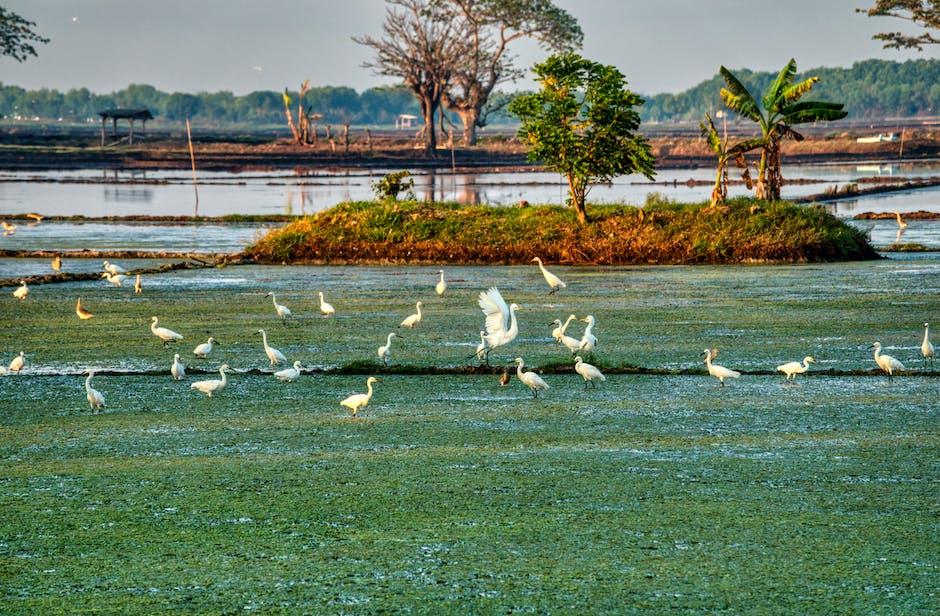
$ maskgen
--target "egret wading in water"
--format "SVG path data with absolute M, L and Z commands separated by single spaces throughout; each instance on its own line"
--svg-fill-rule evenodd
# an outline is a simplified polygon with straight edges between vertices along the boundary
M 447 288 L 447 284 L 444 278 L 444 274 L 443 270 L 439 270 L 440 280 L 436 283 L 435 287 L 435 291 L 438 296 L 443 296 Z
M 899 212 L 895 211 L 894 213 L 896 217 L 897 222 L 899 229 L 906 229 L 909 225 L 902 218 Z
M 286 357 L 278 350 L 268 345 L 266 331 L 260 328 L 257 333 L 262 335 L 264 351 L 270 361 L 271 365 L 276 365 L 287 361 Z
M 882 347 L 879 342 L 875 342 L 867 349 L 874 349 L 874 358 L 877 364 L 888 376 L 889 383 L 891 381 L 894 373 L 900 371 L 904 371 L 905 367 L 902 362 L 891 356 L 887 355 L 881 353 Z
M 320 302 L 319 306 L 321 313 L 324 317 L 329 317 L 335 313 L 335 308 L 329 303 L 324 300 L 324 295 L 322 291 L 318 293 Z
M 136 275 L 134 288 L 135 294 L 142 294 L 141 276 L 138 272 Z
M 558 289 L 565 288 L 566 284 L 557 276 L 546 269 L 543 264 L 541 259 L 538 257 L 534 257 L 531 262 L 537 262 L 543 276 L 550 287 L 549 295 L 555 293 Z
M 276 300 L 276 296 L 274 292 L 269 292 L 265 297 L 271 297 L 275 309 L 277 314 L 282 320 L 288 318 L 292 316 L 292 311 L 282 304 L 278 304 Z
M 25 352 L 21 351 L 18 356 L 14 357 L 11 361 L 9 365 L 9 372 L 13 373 L 17 373 L 25 367 L 26 363 L 25 356 Z
M 81 298 L 80 296 L 77 300 L 75 311 L 77 315 L 81 320 L 85 320 L 93 318 L 95 314 L 93 314 L 83 307 Z
M 84 372 L 88 375 L 85 381 L 86 398 L 91 409 L 97 412 L 100 409 L 105 407 L 105 399 L 102 393 L 91 387 L 91 380 L 95 373 L 95 370 L 88 370 Z
M 171 374 L 175 380 L 181 380 L 184 375 L 185 377 L 185 367 L 180 361 L 180 355 L 178 354 L 174 354 L 173 363 L 171 367 Z
M 4 230 L 4 235 L 7 236 L 15 234 L 16 229 L 16 225 L 12 224 L 7 221 L 2 221 L 2 226 Z
M 516 373 L 519 380 L 524 384 L 529 387 L 533 394 L 534 399 L 538 397 L 538 392 L 549 389 L 547 383 L 538 375 L 531 371 L 523 372 L 524 362 L 520 356 L 513 360 L 517 365 Z
M 191 383 L 191 389 L 200 391 L 210 397 L 215 393 L 221 392 L 227 386 L 227 380 L 226 371 L 231 369 L 227 364 L 223 364 L 219 370 L 221 377 L 221 379 L 199 381 Z
M 103 266 L 106 271 L 114 275 L 127 273 L 126 269 L 116 264 L 109 263 L 109 261 L 103 261 Z
M 52 269 L 56 272 L 60 272 L 62 265 L 62 261 L 59 255 L 56 255 L 52 261 L 51 264 Z
M 281 382 L 291 382 L 300 376 L 301 361 L 294 361 L 293 367 L 274 372 L 274 376 Z
M 378 347 L 377 352 L 378 358 L 383 364 L 387 366 L 390 358 L 391 342 L 392 338 L 397 336 L 397 334 L 393 332 L 388 334 L 386 344 L 382 346 Z
M 508 306 L 496 287 L 492 287 L 486 291 L 479 294 L 478 304 L 486 317 L 485 324 L 486 335 L 485 340 L 489 348 L 486 350 L 487 356 L 495 348 L 506 345 L 513 341 L 518 336 L 518 325 L 515 312 L 523 307 L 513 303 Z
M 21 286 L 14 290 L 12 294 L 14 298 L 22 300 L 26 298 L 29 293 L 29 289 L 25 280 L 21 280 Z
M 217 340 L 210 336 L 206 342 L 198 345 L 192 351 L 197 358 L 205 359 L 212 352 L 214 345 L 219 344 Z
M 158 327 L 158 317 L 153 316 L 150 328 L 153 334 L 154 335 L 162 340 L 164 347 L 167 347 L 171 341 L 183 340 L 183 335 L 164 327 Z
M 725 386 L 724 379 L 727 378 L 738 378 L 740 373 L 725 367 L 711 363 L 713 359 L 717 356 L 717 349 L 706 349 L 702 352 L 706 359 L 704 360 L 710 375 L 716 377 L 720 382 L 721 386 Z
M 924 335 L 921 347 L 921 352 L 924 358 L 926 367 L 928 359 L 932 368 L 932 364 L 934 355 L 934 346 L 929 339 L 929 323 L 925 322 L 923 325 L 924 329 Z
M 776 370 L 786 374 L 786 381 L 791 381 L 795 382 L 795 378 L 797 374 L 801 374 L 807 372 L 809 363 L 817 363 L 810 355 L 803 358 L 802 363 L 798 361 L 793 361 L 777 366 Z
M 422 304 L 421 300 L 416 303 L 416 313 L 410 315 L 405 318 L 400 324 L 400 326 L 411 328 L 413 329 L 422 319 L 422 312 L 421 310 Z
M 118 274 L 107 272 L 102 272 L 101 277 L 114 286 L 121 287 L 123 283 L 127 276 L 123 274 Z
M 606 381 L 606 378 L 598 368 L 590 364 L 584 362 L 580 356 L 576 356 L 575 359 L 575 371 L 583 377 L 586 390 L 589 382 L 592 387 L 596 387 L 595 380 L 602 382 Z
M 372 397 L 373 393 L 372 384 L 379 382 L 376 378 L 371 376 L 366 380 L 367 389 L 367 393 L 359 393 L 351 395 L 340 402 L 341 405 L 350 408 L 352 412 L 352 416 L 356 417 L 359 409 L 364 408 L 368 405 Z

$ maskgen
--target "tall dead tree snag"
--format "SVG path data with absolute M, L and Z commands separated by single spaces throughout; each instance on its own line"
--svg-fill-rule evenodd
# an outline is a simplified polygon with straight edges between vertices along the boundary
M 316 126 L 312 121 L 322 118 L 322 114 L 314 114 L 311 107 L 304 108 L 303 100 L 310 87 L 310 81 L 306 80 L 301 84 L 296 112 L 297 118 L 296 123 L 292 114 L 291 106 L 292 100 L 286 87 L 283 93 L 286 117 L 294 139 L 297 143 L 307 146 L 316 146 Z

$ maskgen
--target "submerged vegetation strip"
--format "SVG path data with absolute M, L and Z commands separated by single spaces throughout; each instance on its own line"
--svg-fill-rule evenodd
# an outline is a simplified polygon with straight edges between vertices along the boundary
M 593 265 L 746 263 L 751 262 L 819 262 L 875 259 L 880 258 L 863 233 L 821 209 L 780 201 L 774 202 L 738 199 L 714 208 L 707 203 L 689 204 L 656 201 L 641 208 L 624 205 L 591 205 L 588 224 L 579 224 L 574 210 L 557 206 L 500 207 L 418 202 L 350 202 L 293 222 L 270 233 L 246 251 L 261 263 L 360 263 L 379 262 L 508 264 L 529 262 L 535 255 L 554 263 Z

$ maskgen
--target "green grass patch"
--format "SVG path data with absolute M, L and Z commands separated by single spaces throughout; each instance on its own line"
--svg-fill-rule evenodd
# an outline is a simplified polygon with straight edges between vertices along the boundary
M 714 209 L 706 204 L 651 203 L 642 208 L 619 205 L 590 206 L 590 224 L 580 226 L 572 210 L 555 206 L 517 207 L 468 206 L 451 203 L 401 202 L 366 202 L 344 203 L 271 232 L 247 251 L 261 262 L 407 262 L 526 263 L 536 254 L 548 261 L 578 264 L 628 264 L 651 263 L 694 264 L 756 262 L 820 262 L 879 258 L 862 233 L 819 208 L 783 202 L 761 202 L 741 198 Z

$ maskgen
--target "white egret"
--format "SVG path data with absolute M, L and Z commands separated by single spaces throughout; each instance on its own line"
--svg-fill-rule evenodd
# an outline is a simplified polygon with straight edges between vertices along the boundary
M 706 349 L 703 353 L 705 357 L 705 361 L 709 374 L 717 378 L 724 387 L 724 378 L 738 378 L 740 373 L 723 366 L 712 364 L 711 362 L 717 355 L 717 349 Z
M 447 287 L 447 283 L 444 279 L 444 274 L 443 270 L 439 270 L 440 280 L 436 283 L 435 287 L 435 291 L 438 296 L 442 296 L 445 292 Z
M 174 355 L 173 363 L 171 367 L 171 373 L 175 381 L 176 380 L 181 380 L 184 375 L 185 377 L 185 367 L 180 361 L 180 356 L 178 353 Z
M 16 229 L 16 225 L 12 224 L 7 221 L 2 221 L 2 226 L 4 230 L 4 235 L 11 235 L 15 233 Z
M 487 358 L 487 352 L 488 348 L 486 338 L 486 333 L 483 329 L 480 332 L 481 343 L 477 345 L 475 353 L 476 358 L 480 361 L 485 361 Z
M 91 387 L 91 381 L 96 371 L 90 369 L 86 371 L 87 377 L 85 381 L 86 398 L 91 409 L 96 411 L 105 407 L 105 399 L 102 393 Z
M 107 280 L 107 282 L 115 286 L 121 287 L 123 282 L 127 277 L 126 275 L 122 274 L 117 274 L 109 272 L 103 272 L 101 275 L 102 278 Z
M 285 306 L 277 303 L 276 296 L 274 292 L 269 292 L 265 297 L 271 297 L 275 309 L 278 315 L 282 319 L 286 319 L 292 316 L 292 311 Z
M 929 323 L 925 322 L 923 325 L 924 329 L 924 336 L 921 348 L 921 352 L 925 361 L 925 367 L 929 359 L 931 367 L 934 355 L 934 346 L 929 339 Z
M 9 372 L 13 373 L 17 373 L 24 368 L 26 363 L 25 356 L 25 352 L 21 351 L 18 356 L 14 357 L 9 366 Z
M 30 291 L 25 280 L 21 280 L 21 286 L 13 291 L 13 296 L 18 299 L 24 300 Z
M 416 304 L 416 308 L 417 312 L 406 317 L 400 324 L 400 326 L 411 328 L 413 329 L 422 319 L 422 313 L 421 308 L 423 302 L 419 301 Z
M 371 376 L 366 380 L 367 388 L 367 394 L 360 393 L 351 395 L 340 402 L 341 405 L 350 408 L 352 412 L 352 416 L 355 417 L 359 409 L 367 406 L 371 399 L 373 394 L 372 384 L 378 382 L 376 378 Z
M 549 294 L 555 293 L 558 289 L 566 287 L 566 284 L 557 276 L 546 269 L 543 264 L 541 259 L 538 257 L 534 257 L 531 262 L 537 262 L 543 276 L 551 289 Z
M 576 338 L 563 334 L 559 339 L 562 345 L 563 345 L 573 354 L 580 352 L 582 342 L 580 339 Z
M 906 369 L 902 362 L 891 356 L 887 355 L 881 353 L 882 347 L 879 342 L 874 342 L 868 349 L 874 348 L 874 359 L 879 367 L 888 374 L 889 382 L 892 378 L 895 371 L 902 371 Z
M 140 273 L 136 274 L 134 289 L 135 290 L 135 294 L 141 294 L 142 292 L 141 277 Z
M 93 318 L 95 315 L 83 307 L 81 298 L 78 297 L 76 306 L 75 310 L 77 315 L 81 320 L 85 320 Z
M 587 388 L 589 381 L 592 387 L 596 387 L 595 380 L 603 382 L 607 380 L 598 368 L 593 365 L 584 362 L 580 356 L 576 356 L 575 359 L 575 371 L 583 377 L 585 384 L 585 390 Z
M 150 328 L 153 334 L 162 340 L 164 347 L 167 347 L 171 341 L 182 340 L 183 336 L 176 332 L 164 327 L 158 327 L 158 317 L 153 316 Z
M 897 223 L 900 229 L 905 229 L 908 227 L 908 223 L 905 222 L 898 211 L 894 211 L 896 217 Z
M 262 335 L 264 351 L 270 361 L 271 365 L 276 365 L 287 361 L 286 357 L 278 350 L 268 345 L 265 329 L 259 329 L 257 333 Z
M 335 313 L 335 308 L 329 303 L 324 300 L 324 295 L 322 291 L 319 294 L 320 303 L 319 307 L 321 312 L 324 317 L 329 317 Z
M 795 378 L 797 374 L 805 373 L 809 368 L 808 363 L 817 363 L 812 357 L 808 356 L 803 358 L 802 363 L 798 361 L 793 361 L 777 366 L 776 370 L 786 374 L 786 380 L 795 382 Z
M 212 352 L 214 345 L 219 344 L 217 340 L 210 336 L 206 342 L 198 345 L 194 348 L 192 352 L 198 358 L 204 359 Z
M 508 306 L 496 287 L 492 287 L 488 290 L 480 293 L 478 301 L 479 306 L 486 316 L 485 327 L 487 334 L 485 339 L 489 347 L 487 354 L 495 348 L 506 345 L 514 340 L 518 334 L 518 324 L 515 313 L 523 307 L 513 303 Z
M 283 382 L 290 382 L 299 377 L 300 373 L 301 363 L 300 361 L 295 361 L 292 368 L 288 368 L 274 372 L 274 376 L 279 380 Z
M 588 315 L 579 321 L 588 323 L 580 341 L 579 348 L 579 352 L 592 353 L 597 344 L 597 338 L 593 333 L 593 329 L 595 325 L 595 319 L 592 315 Z
M 116 264 L 110 263 L 108 261 L 104 261 L 103 264 L 104 269 L 109 273 L 114 275 L 127 273 L 126 269 Z
M 54 271 L 59 272 L 61 269 L 62 261 L 59 255 L 56 255 L 52 261 L 51 266 Z
M 576 315 L 571 314 L 563 324 L 560 319 L 555 319 L 551 324 L 556 326 L 552 332 L 552 336 L 555 340 L 555 344 L 560 344 L 562 335 L 565 335 L 567 328 L 571 322 L 576 319 Z
M 393 332 L 388 334 L 386 344 L 382 346 L 378 347 L 377 352 L 378 357 L 383 364 L 388 365 L 388 360 L 390 359 L 391 341 L 393 337 L 397 337 L 397 334 Z
M 207 397 L 212 397 L 213 393 L 219 393 L 227 386 L 227 380 L 226 371 L 231 369 L 227 364 L 223 364 L 219 370 L 221 377 L 221 379 L 199 381 L 191 383 L 191 389 L 197 390 L 207 395 Z
M 25 216 L 35 222 L 30 223 L 29 226 L 34 226 L 40 224 L 44 217 L 37 213 L 32 212 L 27 214 Z
M 523 372 L 524 362 L 521 357 L 518 357 L 513 360 L 517 363 L 517 377 L 522 383 L 529 387 L 532 392 L 534 397 L 538 398 L 538 391 L 542 391 L 550 388 L 545 381 L 538 375 L 531 371 Z

